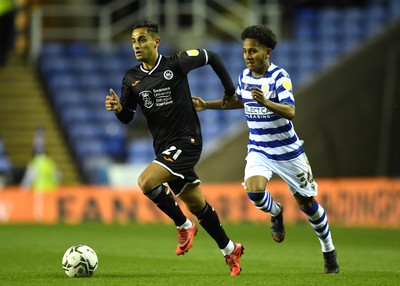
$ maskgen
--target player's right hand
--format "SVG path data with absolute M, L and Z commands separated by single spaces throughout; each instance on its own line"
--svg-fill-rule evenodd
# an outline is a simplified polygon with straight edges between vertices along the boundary
M 197 112 L 201 111 L 206 109 L 206 103 L 202 98 L 194 96 L 192 96 L 192 100 L 195 108 Z
M 113 111 L 117 113 L 119 113 L 122 109 L 118 95 L 115 93 L 113 89 L 110 89 L 110 95 L 107 95 L 105 101 L 105 107 L 107 111 Z

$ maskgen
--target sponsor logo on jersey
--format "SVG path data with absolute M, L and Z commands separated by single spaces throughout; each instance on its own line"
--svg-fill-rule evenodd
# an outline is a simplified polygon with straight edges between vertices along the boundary
M 151 94 L 152 94 L 151 91 L 146 90 L 139 93 L 140 98 L 141 96 L 144 103 L 144 105 L 146 108 L 150 108 L 152 107 L 154 103 L 152 99 Z
M 136 80 L 135 82 L 131 84 L 132 87 L 136 86 L 139 82 L 140 84 L 140 80 Z
M 164 78 L 167 80 L 171 80 L 173 77 L 173 72 L 170 70 L 166 70 L 164 73 Z
M 274 114 L 272 111 L 265 107 L 259 105 L 255 105 L 251 103 L 246 103 L 245 106 L 245 113 L 247 117 L 252 118 L 269 118 Z
M 169 157 L 163 156 L 164 160 L 167 161 L 174 162 L 174 160 L 173 159 Z

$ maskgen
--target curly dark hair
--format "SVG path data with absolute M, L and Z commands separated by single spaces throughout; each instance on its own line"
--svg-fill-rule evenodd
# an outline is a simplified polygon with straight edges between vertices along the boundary
M 159 35 L 159 25 L 155 22 L 147 20 L 143 20 L 132 25 L 131 30 L 132 31 L 136 29 L 142 28 L 146 28 L 148 32 L 149 33 L 156 37 Z
M 277 43 L 276 37 L 272 30 L 269 28 L 265 26 L 261 25 L 254 25 L 248 27 L 244 29 L 241 35 L 241 39 L 243 40 L 247 38 L 255 39 L 257 40 L 263 45 L 269 48 L 274 49 Z

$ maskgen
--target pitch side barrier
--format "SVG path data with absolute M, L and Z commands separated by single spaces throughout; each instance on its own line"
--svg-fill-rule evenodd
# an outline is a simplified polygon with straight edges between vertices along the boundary
M 0 223 L 43 223 L 47 224 L 60 223 L 74 224 L 88 222 L 115 223 L 123 223 L 138 222 L 142 223 L 161 222 L 171 222 L 168 218 L 156 208 L 152 202 L 137 189 L 88 186 L 78 186 L 74 187 L 60 187 L 58 191 L 37 193 L 23 191 L 18 187 L 8 187 L 0 191 Z M 319 194 L 316 198 L 324 207 L 329 216 L 330 224 L 366 227 L 400 227 L 400 179 L 376 178 L 355 178 L 351 179 L 318 179 L 319 189 Z M 222 221 L 235 223 L 244 222 L 262 222 L 269 221 L 269 216 L 254 207 L 249 200 L 240 182 L 225 184 L 203 184 L 202 188 L 206 198 L 217 210 Z M 268 188 L 275 200 L 285 205 L 285 223 L 293 223 L 304 221 L 305 217 L 298 208 L 285 183 L 279 180 L 269 182 Z M 184 206 L 183 211 L 191 217 Z

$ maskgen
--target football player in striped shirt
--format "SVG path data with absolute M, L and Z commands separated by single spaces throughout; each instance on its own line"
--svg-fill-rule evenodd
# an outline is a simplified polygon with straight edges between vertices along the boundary
M 114 111 L 120 121 L 127 124 L 133 119 L 137 107 L 140 107 L 147 121 L 148 127 L 153 138 L 153 146 L 156 157 L 141 174 L 138 179 L 138 185 L 146 196 L 156 204 L 158 208 L 173 220 L 178 230 L 178 244 L 176 250 L 176 255 L 183 255 L 192 247 L 194 238 L 197 232 L 196 224 L 183 214 L 170 189 L 185 203 L 190 212 L 198 218 L 199 223 L 216 242 L 225 258 L 226 263 L 230 268 L 230 276 L 237 276 L 241 273 L 240 260 L 244 247 L 239 243 L 231 241 L 225 232 L 213 207 L 205 200 L 200 187 L 201 182 L 194 170 L 202 152 L 202 137 L 199 119 L 192 101 L 187 75 L 192 70 L 209 64 L 216 73 L 225 89 L 224 99 L 233 98 L 235 93 L 235 87 L 219 55 L 209 50 L 197 49 L 186 51 L 170 56 L 165 56 L 158 53 L 158 47 L 161 43 L 158 24 L 151 21 L 141 21 L 132 26 L 131 43 L 136 59 L 142 63 L 127 71 L 123 79 L 121 99 L 111 88 L 110 95 L 106 96 L 105 107 L 107 111 Z
M 325 273 L 339 273 L 339 268 L 326 213 L 321 205 L 316 201 L 317 185 L 313 178 L 312 171 L 306 155 L 302 146 L 303 142 L 296 134 L 292 120 L 295 115 L 295 101 L 293 96 L 291 79 L 284 69 L 270 62 L 270 56 L 277 43 L 275 35 L 268 27 L 257 25 L 245 28 L 241 36 L 243 43 L 243 55 L 247 68 L 243 70 L 239 77 L 236 92 L 236 97 L 226 103 L 221 100 L 205 101 L 198 97 L 192 97 L 197 111 L 208 109 L 232 109 L 243 108 L 247 123 L 250 131 L 246 161 L 244 184 L 249 198 L 258 209 L 271 214 L 271 232 L 273 239 L 277 242 L 282 242 L 285 237 L 285 230 L 283 222 L 283 206 L 274 201 L 266 187 L 273 174 L 277 174 L 286 182 L 300 209 L 305 213 L 321 244 L 325 265 Z

